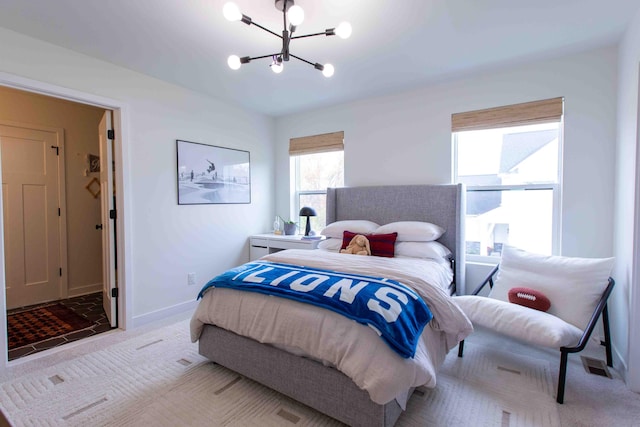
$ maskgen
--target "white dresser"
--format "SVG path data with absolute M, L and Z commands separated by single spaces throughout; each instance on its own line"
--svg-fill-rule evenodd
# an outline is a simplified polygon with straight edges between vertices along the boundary
M 259 234 L 250 236 L 250 262 L 270 253 L 277 252 L 286 249 L 316 249 L 320 239 L 310 240 L 312 239 L 303 239 L 303 235 L 278 235 L 271 233 L 267 233 L 265 234 Z

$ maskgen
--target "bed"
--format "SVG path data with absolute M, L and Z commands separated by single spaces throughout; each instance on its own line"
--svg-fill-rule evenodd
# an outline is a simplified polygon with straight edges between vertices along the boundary
M 191 340 L 199 340 L 199 353 L 217 363 L 265 385 L 344 423 L 354 426 L 393 426 L 400 415 L 416 386 L 435 387 L 436 371 L 449 350 L 471 332 L 471 324 L 448 296 L 457 290 L 463 294 L 464 276 L 464 258 L 463 233 L 464 191 L 461 185 L 410 185 L 391 186 L 329 188 L 327 192 L 327 223 L 366 219 L 382 225 L 400 221 L 419 221 L 437 224 L 447 231 L 437 240 L 452 251 L 450 270 L 446 285 L 422 286 L 422 282 L 435 281 L 442 277 L 440 266 L 432 273 L 425 268 L 414 278 L 399 271 L 397 264 L 412 266 L 413 260 L 378 259 L 367 257 L 302 250 L 288 250 L 262 257 L 267 262 L 304 265 L 320 268 L 344 269 L 355 274 L 372 269 L 419 287 L 433 312 L 433 320 L 423 330 L 415 358 L 403 359 L 393 352 L 371 329 L 324 309 L 296 302 L 281 303 L 282 298 L 272 298 L 250 292 L 215 288 L 213 292 L 205 293 L 191 321 Z M 318 334 L 318 344 L 302 343 L 302 339 L 284 342 L 275 341 L 277 335 L 288 336 L 288 328 L 305 328 L 309 335 Z M 325 334 L 318 324 L 324 325 L 350 339 L 339 340 Z M 279 304 L 295 305 L 286 316 L 278 314 L 283 310 Z M 250 314 L 237 314 L 246 309 Z

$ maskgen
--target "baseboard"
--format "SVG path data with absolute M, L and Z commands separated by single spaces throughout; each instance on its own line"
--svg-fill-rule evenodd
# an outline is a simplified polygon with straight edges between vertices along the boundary
M 67 297 L 70 298 L 90 294 L 100 292 L 102 291 L 103 287 L 102 283 L 95 284 L 87 285 L 84 286 L 68 289 L 67 293 Z
M 133 329 L 142 326 L 174 316 L 189 311 L 193 312 L 197 306 L 198 302 L 196 300 L 192 300 L 152 312 L 132 317 Z
M 616 370 L 621 376 L 624 382 L 627 383 L 627 376 L 628 366 L 625 359 L 624 359 L 616 346 L 612 344 L 613 361 L 614 366 Z

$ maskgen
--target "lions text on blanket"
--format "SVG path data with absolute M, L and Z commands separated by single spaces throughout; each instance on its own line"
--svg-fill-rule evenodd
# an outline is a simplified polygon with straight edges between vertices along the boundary
M 329 309 L 373 328 L 390 347 L 404 358 L 414 357 L 417 343 L 424 327 L 433 317 L 429 309 L 419 295 L 408 287 L 394 280 L 284 264 L 258 261 L 248 263 L 227 271 L 208 282 L 197 297 L 201 298 L 206 290 L 212 287 L 223 287 L 280 296 Z

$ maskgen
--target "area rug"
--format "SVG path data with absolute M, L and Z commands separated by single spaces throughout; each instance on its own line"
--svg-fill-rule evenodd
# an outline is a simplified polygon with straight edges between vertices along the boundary
M 7 323 L 9 343 L 9 350 L 11 350 L 59 336 L 72 332 L 84 329 L 93 325 L 93 322 L 77 314 L 69 308 L 59 303 L 51 305 L 44 306 L 10 314 L 7 317 Z
M 169 326 L 23 376 L 0 384 L 0 406 L 13 426 L 188 426 L 339 426 L 339 422 L 209 361 L 198 354 L 196 345 L 189 342 L 188 321 L 182 321 Z M 458 359 L 455 350 L 450 353 L 439 374 L 436 389 L 419 388 L 409 401 L 407 410 L 398 421 L 397 426 L 560 426 L 548 363 L 538 359 L 520 357 L 516 360 L 504 356 L 496 358 L 491 348 L 466 343 L 464 359 Z

